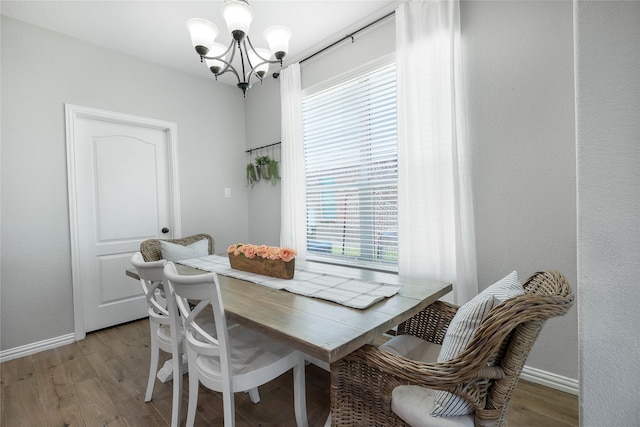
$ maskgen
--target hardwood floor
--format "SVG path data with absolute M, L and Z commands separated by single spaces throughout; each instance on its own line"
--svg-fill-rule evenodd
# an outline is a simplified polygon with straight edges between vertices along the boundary
M 144 403 L 149 361 L 149 322 L 145 319 L 88 334 L 83 341 L 0 364 L 1 376 L 1 412 L 0 425 L 8 427 L 27 426 L 169 426 L 171 411 L 171 383 L 156 382 L 153 401 Z M 530 383 L 521 381 L 512 401 L 508 418 L 509 426 L 563 427 L 578 426 L 578 402 L 575 396 Z M 288 373 L 260 388 L 261 403 L 254 405 L 247 394 L 236 394 L 236 426 L 294 426 L 293 413 L 292 374 Z M 308 365 L 306 373 L 307 409 L 310 426 L 323 426 L 329 411 L 329 373 L 313 365 Z M 221 395 L 201 388 L 195 425 L 223 425 Z M 186 418 L 188 387 L 184 381 L 182 421 Z M 167 357 L 161 352 L 162 363 Z

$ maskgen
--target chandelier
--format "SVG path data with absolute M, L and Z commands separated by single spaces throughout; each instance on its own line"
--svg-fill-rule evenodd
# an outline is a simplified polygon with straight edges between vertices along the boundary
M 263 34 L 271 50 L 263 48 L 254 48 L 248 34 L 253 17 L 251 8 L 246 0 L 225 0 L 221 9 L 222 15 L 232 36 L 232 40 L 228 47 L 214 41 L 219 34 L 218 26 L 206 20 L 197 18 L 189 19 L 186 24 L 190 34 L 193 45 L 202 62 L 204 61 L 217 80 L 219 76 L 229 72 L 233 73 L 238 81 L 237 86 L 242 90 L 244 97 L 251 86 L 251 79 L 255 76 L 261 83 L 268 72 L 270 64 L 279 63 L 282 67 L 282 60 L 287 53 L 291 31 L 285 26 L 273 26 L 266 29 Z M 238 70 L 232 64 L 237 53 L 239 58 Z

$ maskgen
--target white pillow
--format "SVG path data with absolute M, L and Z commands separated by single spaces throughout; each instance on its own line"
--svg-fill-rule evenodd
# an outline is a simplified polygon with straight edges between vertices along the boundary
M 435 403 L 433 390 L 414 385 L 404 385 L 393 388 L 392 394 L 391 407 L 394 413 L 410 425 L 414 427 L 474 427 L 474 416 L 470 414 L 453 417 L 437 417 L 426 416 L 434 407 Z
M 209 255 L 208 243 L 209 244 L 208 239 L 201 239 L 189 245 L 185 246 L 160 240 L 159 242 L 162 255 L 162 258 L 168 261 L 177 261 L 181 260 L 201 257 Z
M 453 359 L 466 348 L 483 319 L 493 307 L 508 299 L 523 294 L 524 290 L 518 278 L 517 271 L 510 274 L 487 288 L 467 303 L 460 307 L 452 320 L 444 337 L 441 350 L 437 360 L 441 362 Z M 474 412 L 471 404 L 460 397 L 444 391 L 437 391 L 435 395 L 435 407 L 432 412 L 432 416 L 452 416 L 468 414 Z

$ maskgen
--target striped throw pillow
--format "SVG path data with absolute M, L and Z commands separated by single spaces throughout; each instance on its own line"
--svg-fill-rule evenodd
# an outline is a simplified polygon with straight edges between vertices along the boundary
M 523 294 L 524 290 L 518 278 L 517 272 L 515 271 L 487 288 L 467 303 L 460 307 L 451 322 L 444 338 L 441 350 L 437 360 L 441 362 L 453 359 L 464 350 L 472 339 L 475 332 L 479 327 L 483 319 L 493 307 L 508 299 Z M 436 416 L 455 416 L 473 413 L 473 407 L 465 399 L 445 391 L 435 391 L 435 405 L 431 415 Z

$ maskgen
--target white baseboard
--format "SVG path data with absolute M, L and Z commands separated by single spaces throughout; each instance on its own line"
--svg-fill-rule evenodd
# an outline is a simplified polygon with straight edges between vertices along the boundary
M 579 384 L 578 380 L 562 376 L 535 368 L 529 367 L 525 365 L 521 374 L 520 378 L 524 380 L 545 386 L 577 396 L 579 393 Z
M 0 351 L 0 363 L 3 362 L 37 353 L 43 351 L 69 344 L 76 342 L 74 333 L 69 334 L 49 339 L 26 345 L 2 351 Z

